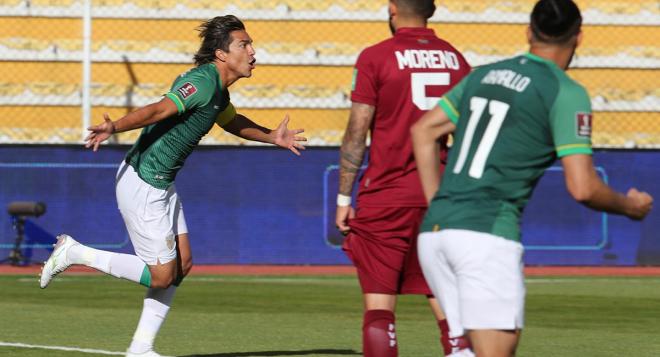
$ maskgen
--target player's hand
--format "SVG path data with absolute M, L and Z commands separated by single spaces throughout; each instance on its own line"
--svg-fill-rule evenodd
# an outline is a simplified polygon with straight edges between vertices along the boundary
M 305 150 L 305 147 L 303 143 L 307 141 L 305 137 L 296 135 L 304 132 L 304 129 L 295 129 L 289 130 L 287 127 L 289 121 L 289 117 L 287 113 L 284 119 L 274 131 L 274 144 L 283 148 L 289 149 L 296 155 L 300 156 L 299 150 Z
M 632 188 L 626 193 L 630 203 L 629 208 L 627 214 L 628 217 L 634 220 L 641 220 L 649 213 L 652 208 L 653 200 L 652 196 L 645 192 L 641 192 L 634 188 Z
M 106 112 L 104 115 L 104 122 L 95 126 L 91 126 L 86 129 L 90 131 L 90 133 L 85 139 L 85 147 L 88 148 L 93 147 L 93 151 L 96 152 L 98 148 L 101 143 L 109 138 L 115 132 L 115 128 L 113 123 L 108 114 Z
M 348 220 L 355 218 L 355 211 L 353 207 L 349 205 L 350 206 L 336 206 L 336 227 L 343 235 L 347 235 L 350 231 L 350 227 L 348 225 Z

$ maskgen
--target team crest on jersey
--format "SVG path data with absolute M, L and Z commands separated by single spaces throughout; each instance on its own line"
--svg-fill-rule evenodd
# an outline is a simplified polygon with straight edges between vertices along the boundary
M 588 113 L 578 112 L 576 115 L 577 135 L 580 137 L 590 137 L 592 129 L 592 113 Z
M 183 99 L 185 99 L 191 96 L 195 93 L 197 92 L 197 88 L 191 83 L 190 82 L 186 82 L 177 90 Z

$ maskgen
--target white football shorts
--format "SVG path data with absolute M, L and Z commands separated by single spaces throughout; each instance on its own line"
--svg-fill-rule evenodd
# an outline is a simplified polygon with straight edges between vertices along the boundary
M 418 248 L 420 263 L 425 277 L 434 294 L 438 299 L 445 314 L 450 328 L 450 337 L 457 337 L 465 334 L 465 330 L 479 330 L 483 329 L 506 330 L 522 329 L 524 322 L 524 305 L 525 293 L 523 263 L 523 244 L 490 234 L 460 229 L 447 229 L 436 232 L 424 232 L 419 235 Z
M 140 179 L 133 167 L 122 161 L 116 177 L 116 194 L 118 207 L 123 218 L 136 255 L 149 265 L 165 264 L 176 258 L 176 236 L 188 232 L 181 202 L 178 196 L 174 184 L 165 190 L 159 189 L 152 186 Z

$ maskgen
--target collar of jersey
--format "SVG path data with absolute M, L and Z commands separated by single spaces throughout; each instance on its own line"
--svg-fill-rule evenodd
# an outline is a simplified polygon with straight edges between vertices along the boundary
M 554 62 L 544 58 L 540 57 L 529 52 L 528 52 L 523 55 L 529 59 L 539 62 L 550 64 L 550 65 L 557 66 Z
M 212 62 L 208 64 L 211 65 L 212 69 L 216 76 L 217 76 L 218 80 L 219 91 L 221 91 L 223 90 L 222 85 L 222 79 L 220 76 L 216 66 L 215 63 Z
M 395 35 L 424 35 L 431 36 L 435 34 L 434 30 L 430 28 L 416 27 L 403 27 L 405 28 L 401 28 L 397 29 Z

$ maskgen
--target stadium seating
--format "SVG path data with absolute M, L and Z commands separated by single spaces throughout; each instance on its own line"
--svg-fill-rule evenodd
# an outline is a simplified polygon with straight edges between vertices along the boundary
M 91 94 L 95 121 L 105 109 L 118 116 L 134 107 L 149 103 L 167 91 L 173 78 L 188 68 L 199 43 L 195 29 L 203 18 L 232 11 L 244 19 L 257 49 L 257 69 L 250 80 L 238 82 L 232 89 L 232 99 L 241 110 L 256 113 L 261 117 L 280 119 L 285 111 L 300 113 L 297 125 L 307 127 L 313 142 L 336 145 L 340 142 L 347 117 L 352 66 L 358 53 L 365 47 L 389 36 L 385 22 L 386 8 L 381 0 L 234 0 L 93 0 L 92 77 Z M 0 0 L 0 67 L 6 75 L 0 83 L 0 142 L 37 140 L 59 142 L 80 138 L 81 75 L 82 71 L 81 0 L 30 0 Z M 585 15 L 585 45 L 579 50 L 571 76 L 585 84 L 590 92 L 597 115 L 593 142 L 601 146 L 660 145 L 660 124 L 653 124 L 659 117 L 660 47 L 656 41 L 660 36 L 660 22 L 660 9 L 655 1 L 586 0 L 579 2 Z M 431 24 L 438 34 L 455 44 L 473 65 L 484 64 L 525 51 L 524 24 L 534 0 L 504 1 L 449 0 L 441 2 Z M 207 142 L 235 143 L 232 138 L 213 132 Z M 53 131 L 31 122 L 47 117 Z M 29 107 L 37 105 L 36 114 L 29 114 Z M 122 135 L 121 140 L 134 140 L 132 135 Z

